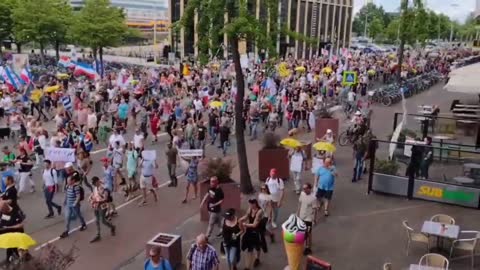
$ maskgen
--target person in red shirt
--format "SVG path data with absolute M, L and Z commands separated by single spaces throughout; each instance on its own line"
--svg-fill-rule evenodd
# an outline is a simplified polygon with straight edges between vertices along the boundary
M 157 134 L 159 129 L 160 123 L 160 118 L 158 114 L 159 113 L 152 113 L 151 117 L 150 118 L 150 123 L 151 131 L 154 137 L 154 142 L 157 142 Z

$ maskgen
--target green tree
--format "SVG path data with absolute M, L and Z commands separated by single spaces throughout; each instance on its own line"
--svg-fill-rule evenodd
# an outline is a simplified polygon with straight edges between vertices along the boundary
M 392 18 L 384 11 L 382 7 L 377 6 L 373 3 L 369 3 L 363 6 L 357 14 L 355 15 L 353 23 L 352 30 L 359 35 L 363 35 L 365 30 L 365 23 L 367 23 L 367 30 L 371 30 L 369 28 L 370 23 L 378 19 L 382 26 L 388 25 L 389 22 Z
M 62 3 L 60 0 L 24 0 L 16 2 L 17 4 L 13 10 L 12 16 L 14 23 L 14 32 L 16 40 L 22 43 L 31 42 L 39 43 L 41 59 L 44 63 L 44 51 L 47 45 L 56 39 L 61 40 L 56 36 L 65 30 L 63 29 L 66 22 L 59 13 Z
M 51 34 L 51 44 L 55 47 L 57 62 L 60 58 L 59 48 L 61 44 L 67 44 L 69 39 L 68 32 L 72 24 L 73 15 L 71 6 L 65 1 L 61 0 L 53 0 L 53 7 L 52 11 L 54 16 L 56 16 L 58 24 L 55 30 Z
M 0 41 L 10 39 L 12 39 L 13 30 L 14 24 L 12 16 L 13 8 L 13 2 L 11 1 L 1 1 L 0 4 Z M 1 44 L 0 47 L 0 53 L 2 49 L 2 48 Z
M 400 19 L 398 18 L 394 18 L 396 19 L 391 20 L 385 30 L 385 37 L 389 42 L 394 43 L 398 42 L 399 37 L 399 33 Z
M 385 28 L 381 19 L 381 18 L 378 17 L 374 17 L 370 22 L 368 25 L 368 32 L 369 36 L 373 39 L 376 39 L 379 34 L 381 34 L 384 29 Z
M 71 28 L 71 35 L 74 40 L 80 44 L 91 48 L 95 57 L 98 55 L 101 64 L 103 67 L 103 49 L 106 47 L 116 46 L 120 44 L 124 38 L 126 38 L 130 32 L 128 31 L 123 10 L 110 5 L 110 0 L 87 0 L 84 6 L 74 18 L 74 23 Z M 101 74 L 103 77 L 103 70 Z
M 175 27 L 176 30 L 181 27 L 187 27 L 191 24 L 196 12 L 201 15 L 196 29 L 199 37 L 208 37 L 206 41 L 200 40 L 196 45 L 199 52 L 199 58 L 201 64 L 205 64 L 205 60 L 210 58 L 208 52 L 214 52 L 212 44 L 215 37 L 212 32 L 220 33 L 222 36 L 226 34 L 231 47 L 232 57 L 235 69 L 235 79 L 237 90 L 235 105 L 235 135 L 237 143 L 237 154 L 240 172 L 240 184 L 242 193 L 248 194 L 253 192 L 253 188 L 249 169 L 244 135 L 243 120 L 243 106 L 245 95 L 245 87 L 244 76 L 240 61 L 240 55 L 238 45 L 240 41 L 254 42 L 261 49 L 267 49 L 270 57 L 274 54 L 274 41 L 280 30 L 276 22 L 278 18 L 278 7 L 278 0 L 267 0 L 265 7 L 268 13 L 268 18 L 257 19 L 249 13 L 247 5 L 247 0 L 192 0 L 188 2 L 183 16 Z M 221 25 L 220 31 L 217 30 L 218 25 L 211 24 L 214 21 L 220 21 L 226 10 L 229 19 Z

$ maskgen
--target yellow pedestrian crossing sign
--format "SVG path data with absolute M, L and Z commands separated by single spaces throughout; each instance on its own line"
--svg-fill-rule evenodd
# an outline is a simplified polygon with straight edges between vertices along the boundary
M 357 72 L 351 71 L 344 71 L 343 73 L 343 77 L 342 84 L 345 86 L 350 86 L 354 85 L 357 81 Z

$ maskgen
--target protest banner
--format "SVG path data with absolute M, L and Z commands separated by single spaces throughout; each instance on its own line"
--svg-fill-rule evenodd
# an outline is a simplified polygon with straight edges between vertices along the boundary
M 181 157 L 202 157 L 203 155 L 203 150 L 201 149 L 179 149 L 178 151 L 178 155 Z
M 75 154 L 75 149 L 64 148 L 48 147 L 47 147 L 45 151 L 45 158 L 53 162 L 75 162 L 76 159 Z
M 153 161 L 156 160 L 156 152 L 153 150 L 146 150 L 142 151 L 142 158 L 145 160 Z

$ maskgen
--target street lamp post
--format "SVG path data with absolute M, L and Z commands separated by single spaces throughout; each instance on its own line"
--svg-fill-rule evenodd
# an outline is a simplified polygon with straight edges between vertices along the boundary
M 153 33 L 153 53 L 154 63 L 157 64 L 157 7 L 155 3 L 154 8 L 154 21 L 153 28 L 154 26 Z
M 449 41 L 452 42 L 453 40 L 453 20 L 451 20 L 451 26 L 450 33 L 450 37 Z M 453 2 L 450 6 L 453 8 L 455 8 L 459 6 L 458 4 L 454 3 Z
M 368 21 L 368 8 L 369 0 L 365 0 L 366 14 L 365 18 L 364 33 L 364 37 L 367 37 L 367 33 Z

